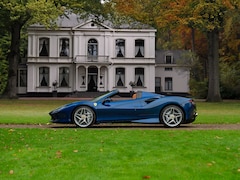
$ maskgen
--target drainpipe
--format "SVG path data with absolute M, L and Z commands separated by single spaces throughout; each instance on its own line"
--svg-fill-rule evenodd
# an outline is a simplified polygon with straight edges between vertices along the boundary
M 73 76 L 72 81 L 73 87 L 72 91 L 77 91 L 77 81 L 78 83 L 77 78 L 78 80 L 77 75 L 77 67 L 75 62 L 74 64 L 74 57 L 75 59 L 74 55 L 75 57 L 74 50 L 74 37 L 75 33 L 74 30 L 71 30 L 71 40 L 72 38 L 71 42 L 72 40 L 71 45 L 71 50 L 72 62 L 73 70 L 76 72 L 73 72 Z

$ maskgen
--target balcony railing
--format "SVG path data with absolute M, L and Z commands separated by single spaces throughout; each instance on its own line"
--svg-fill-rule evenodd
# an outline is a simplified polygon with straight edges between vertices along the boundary
M 27 62 L 30 63 L 72 63 L 72 57 L 34 57 L 28 56 Z
M 77 63 L 93 63 L 91 62 L 98 63 L 105 63 L 109 62 L 109 56 L 90 56 L 82 55 L 78 55 L 74 58 L 74 62 Z

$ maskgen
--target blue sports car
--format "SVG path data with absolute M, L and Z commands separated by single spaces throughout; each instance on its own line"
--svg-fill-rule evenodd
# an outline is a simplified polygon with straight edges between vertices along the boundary
M 51 117 L 51 122 L 56 123 L 75 123 L 79 127 L 88 127 L 94 124 L 112 122 L 152 123 L 161 123 L 168 127 L 177 127 L 183 124 L 190 123 L 194 121 L 197 115 L 196 106 L 193 100 L 189 98 L 174 96 L 166 96 L 148 92 L 140 91 L 133 95 L 133 98 L 131 99 L 114 98 L 114 100 L 111 98 L 119 94 L 119 90 L 113 90 L 113 91 L 98 97 L 90 101 L 79 101 L 67 104 L 54 110 L 49 113 Z

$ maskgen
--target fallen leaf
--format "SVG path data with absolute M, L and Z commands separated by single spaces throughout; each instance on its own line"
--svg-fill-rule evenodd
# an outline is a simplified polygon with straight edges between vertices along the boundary
M 210 166 L 214 165 L 211 163 L 206 164 L 209 166 Z
M 143 176 L 143 179 L 150 179 L 152 177 L 150 176 Z
M 79 151 L 77 150 L 72 151 L 76 153 Z
M 60 150 L 56 152 L 56 158 L 62 158 L 62 152 Z

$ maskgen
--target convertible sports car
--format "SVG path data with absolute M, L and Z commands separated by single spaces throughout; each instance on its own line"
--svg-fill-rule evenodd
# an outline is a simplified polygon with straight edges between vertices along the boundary
M 194 121 L 197 115 L 196 106 L 193 100 L 189 98 L 174 96 L 166 96 L 153 93 L 140 91 L 133 95 L 136 97 L 130 99 L 114 98 L 114 100 L 110 99 L 119 93 L 118 89 L 110 92 L 94 99 L 90 101 L 79 101 L 67 104 L 54 110 L 49 113 L 51 117 L 51 121 L 54 123 L 74 123 L 80 127 L 88 127 L 94 124 L 110 122 L 116 122 L 149 123 L 161 123 L 168 127 L 177 127 L 183 124 L 190 123 Z

